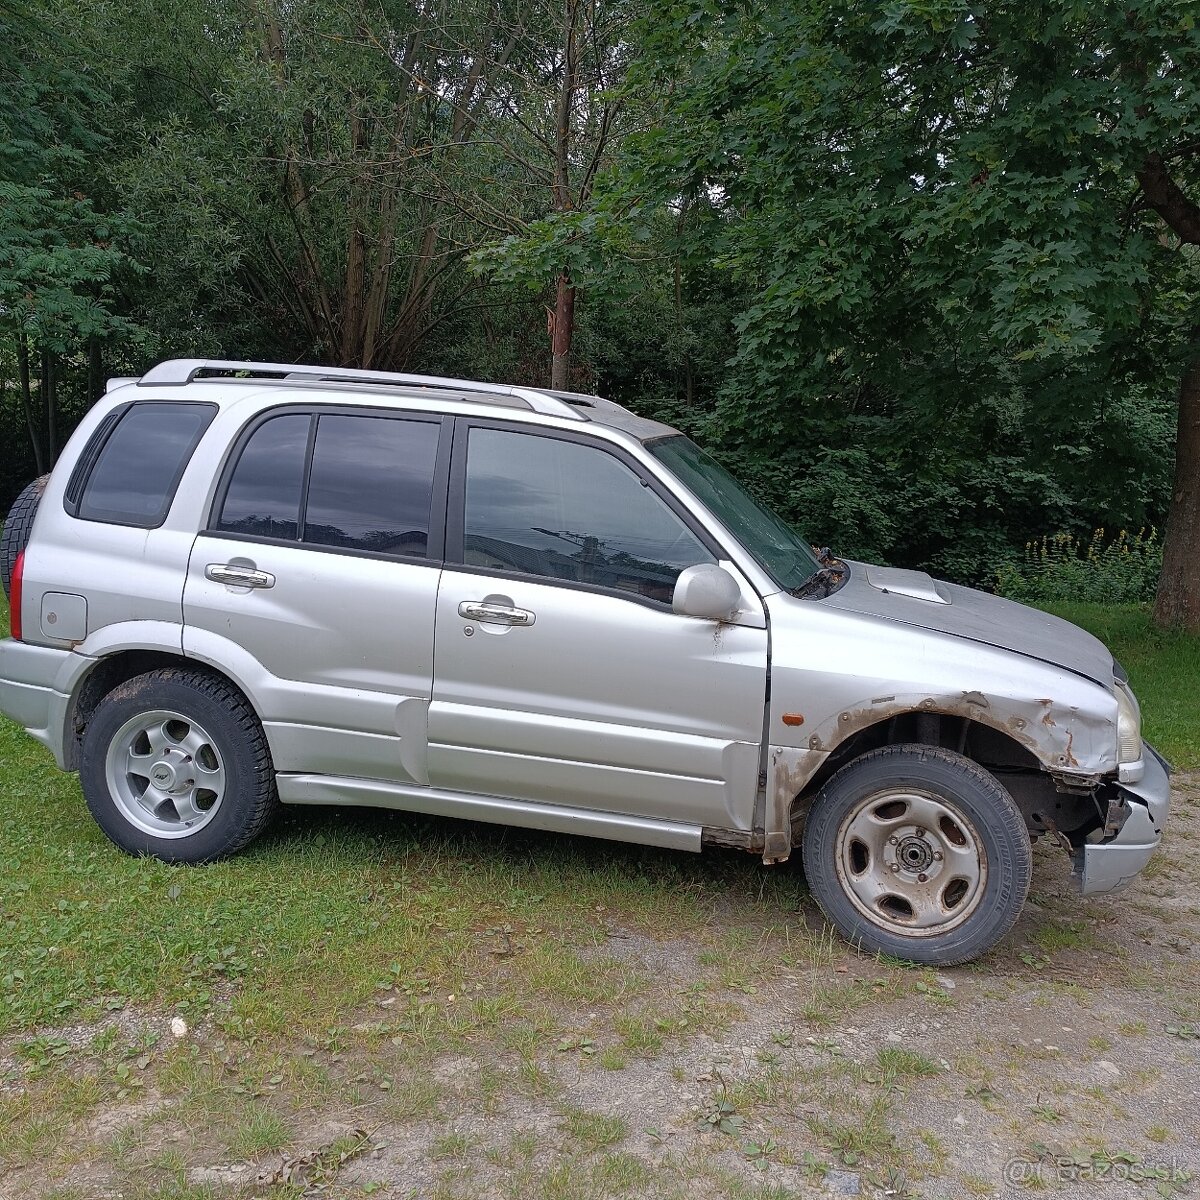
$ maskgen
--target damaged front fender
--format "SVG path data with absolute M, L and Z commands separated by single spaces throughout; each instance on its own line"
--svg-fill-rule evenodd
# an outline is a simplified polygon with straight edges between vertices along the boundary
M 761 824 L 765 862 L 780 861 L 790 853 L 795 803 L 833 755 L 840 759 L 851 747 L 904 739 L 965 749 L 941 737 L 949 717 L 965 742 L 968 730 L 981 726 L 992 732 L 986 764 L 1043 771 L 1058 792 L 1087 795 L 1117 773 L 1117 701 L 1111 689 L 1090 678 L 1006 649 L 876 617 L 822 609 L 821 604 L 771 597 L 772 654 L 768 749 Z M 881 729 L 879 741 L 869 731 Z

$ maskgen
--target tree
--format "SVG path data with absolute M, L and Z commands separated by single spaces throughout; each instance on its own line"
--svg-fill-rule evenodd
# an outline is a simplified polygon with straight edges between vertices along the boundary
M 48 14 L 0 12 L 0 342 L 11 346 L 19 399 L 38 473 L 49 470 L 61 445 L 59 378 L 64 357 L 73 355 L 92 365 L 89 401 L 98 393 L 100 348 L 104 339 L 129 330 L 127 322 L 115 313 L 115 277 L 129 262 L 124 247 L 133 225 L 124 213 L 104 213 L 90 193 L 94 180 L 89 161 L 105 152 L 106 138 L 89 123 L 89 115 L 104 102 L 103 90 L 73 58 L 71 42 L 49 24 Z
M 512 56 L 498 106 L 480 129 L 494 147 L 496 163 L 504 177 L 520 179 L 512 204 L 503 210 L 478 193 L 467 201 L 474 211 L 491 211 L 495 224 L 505 235 L 475 254 L 474 264 L 497 281 L 521 283 L 540 290 L 550 281 L 554 302 L 546 311 L 551 348 L 550 387 L 567 389 L 576 324 L 575 309 L 579 284 L 605 273 L 603 265 L 587 257 L 588 245 L 577 236 L 595 217 L 589 210 L 596 181 L 626 131 L 624 119 L 645 106 L 631 105 L 619 91 L 632 49 L 628 34 L 632 8 L 622 0 L 551 0 L 517 7 L 508 30 L 519 50 Z M 490 184 L 494 172 L 477 178 Z
M 241 0 L 234 4 L 135 1 L 118 12 L 81 3 L 77 11 L 124 98 L 129 130 L 115 176 L 123 198 L 143 215 L 146 256 L 156 276 L 143 298 L 157 307 L 155 324 L 173 341 L 243 355 L 248 344 L 265 343 L 279 356 L 303 356 L 353 367 L 402 368 L 448 315 L 479 301 L 484 282 L 464 270 L 462 257 L 486 236 L 478 216 L 446 193 L 442 180 L 471 168 L 484 152 L 477 125 L 494 110 L 496 88 L 517 46 L 496 0 L 462 3 L 342 5 L 331 0 Z
M 815 469 L 829 479 L 861 455 L 908 482 L 895 511 L 935 530 L 1009 520 L 1015 505 L 1080 520 L 1079 507 L 1054 483 L 1074 471 L 1121 480 L 1143 471 L 1137 435 L 1156 427 L 1162 403 L 1154 383 L 1195 360 L 1190 332 L 1198 294 L 1193 228 L 1200 178 L 1200 44 L 1192 7 L 1172 0 L 1138 0 L 1119 6 L 1057 0 L 1040 6 L 907 0 L 872 3 L 758 0 L 734 7 L 689 0 L 653 5 L 644 25 L 645 54 L 632 87 L 672 94 L 669 121 L 642 139 L 635 199 L 705 197 L 715 201 L 715 218 L 694 230 L 716 261 L 754 292 L 739 320 L 739 350 L 720 415 L 722 436 L 764 475 L 811 482 Z M 1191 368 L 1180 396 L 1179 466 L 1158 611 L 1160 620 L 1200 629 L 1200 449 Z M 1101 455 L 1080 432 L 1103 439 Z

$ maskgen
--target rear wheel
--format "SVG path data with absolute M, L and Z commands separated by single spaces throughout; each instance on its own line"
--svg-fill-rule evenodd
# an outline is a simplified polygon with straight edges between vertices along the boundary
M 238 852 L 264 828 L 278 804 L 273 770 L 262 726 L 242 695 L 223 679 L 181 669 L 169 668 L 143 674 L 118 686 L 102 700 L 84 735 L 81 782 L 89 809 L 110 840 L 129 853 L 154 856 L 169 862 L 205 863 Z
M 1030 843 L 1023 818 L 1011 797 L 995 778 L 973 761 L 940 748 L 911 745 L 881 748 L 847 765 L 826 784 L 812 806 L 805 829 L 803 851 L 805 874 L 812 892 L 828 918 L 851 942 L 868 951 L 930 964 L 949 965 L 975 958 L 988 950 L 1013 926 L 1027 893 L 1031 871 Z
M 12 574 L 18 558 L 27 545 L 38 506 L 50 475 L 43 475 L 26 486 L 19 494 L 11 507 L 4 523 L 3 532 L 0 536 L 0 580 L 5 596 L 9 597 Z

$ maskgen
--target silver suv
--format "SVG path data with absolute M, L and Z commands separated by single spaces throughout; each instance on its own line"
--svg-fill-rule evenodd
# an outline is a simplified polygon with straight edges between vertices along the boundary
M 166 361 L 138 380 L 116 379 L 79 427 L 52 474 L 21 496 L 5 530 L 5 576 L 11 575 L 12 637 L 0 643 L 0 707 L 79 775 L 91 814 L 121 849 L 174 862 L 203 863 L 239 850 L 263 829 L 278 803 L 371 805 L 582 834 L 685 850 L 732 846 L 779 864 L 801 846 L 807 883 L 829 919 L 856 945 L 921 962 L 951 964 L 985 952 L 1013 925 L 1031 880 L 1030 840 L 1047 834 L 1069 854 L 1084 894 L 1114 890 L 1142 870 L 1158 842 L 1168 807 L 1168 765 L 1141 739 L 1139 708 L 1113 656 L 1092 636 L 1052 616 L 915 573 L 821 556 L 686 437 L 598 397 L 436 378 L 280 364 Z

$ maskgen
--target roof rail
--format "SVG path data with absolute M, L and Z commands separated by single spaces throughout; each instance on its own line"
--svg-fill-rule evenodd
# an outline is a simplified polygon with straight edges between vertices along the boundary
M 297 380 L 333 383 L 389 384 L 420 388 L 433 388 L 467 392 L 481 397 L 513 397 L 524 401 L 532 411 L 579 420 L 587 420 L 571 402 L 547 390 L 424 375 L 310 365 L 190 359 L 176 359 L 163 362 L 153 367 L 137 381 L 139 386 L 182 386 L 190 383 L 203 373 L 237 373 L 237 378 L 222 381 L 235 382 L 239 378 L 258 383 L 271 382 L 284 383 Z

